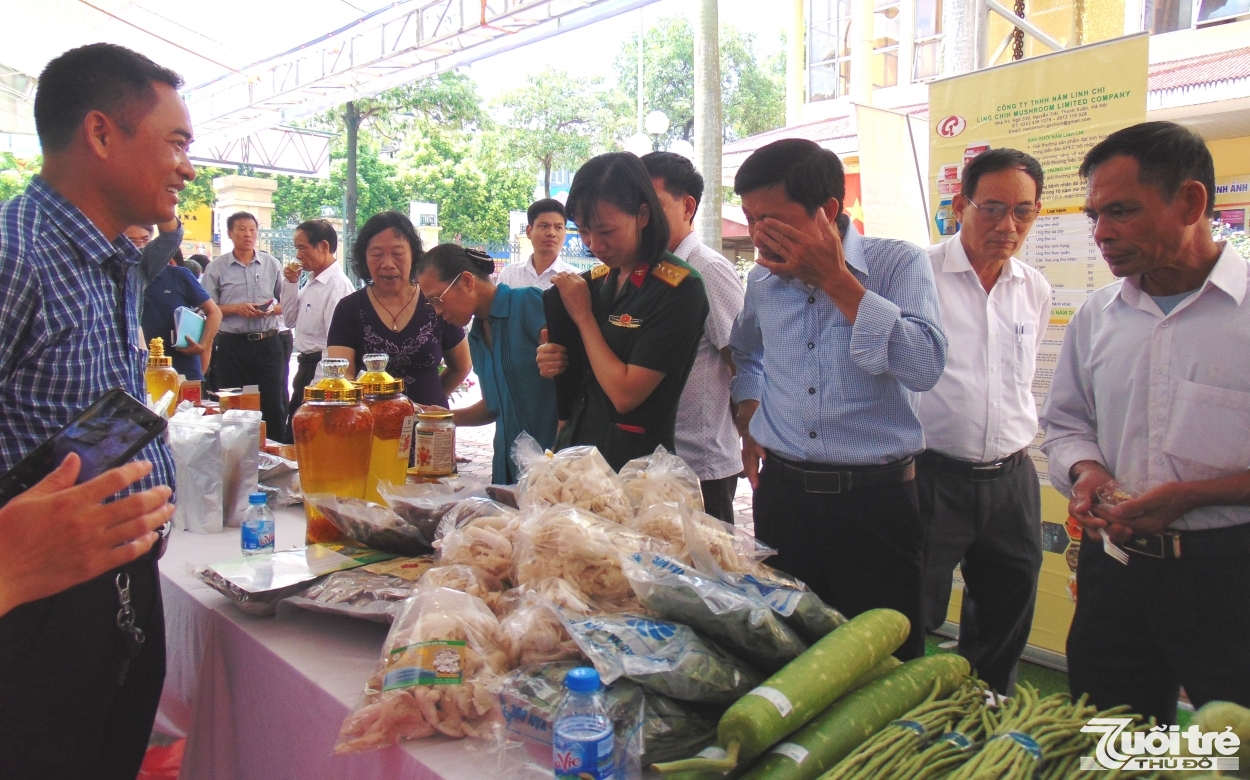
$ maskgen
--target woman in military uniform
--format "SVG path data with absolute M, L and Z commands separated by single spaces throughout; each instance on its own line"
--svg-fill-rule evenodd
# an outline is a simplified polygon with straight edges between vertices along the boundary
M 544 294 L 548 342 L 537 349 L 541 375 L 555 378 L 561 425 L 557 446 L 595 445 L 617 471 L 630 459 L 652 453 L 659 444 L 674 452 L 674 429 L 679 398 L 694 361 L 709 306 L 701 277 L 692 267 L 666 251 L 669 230 L 646 169 L 636 155 L 611 152 L 594 158 L 577 170 L 565 208 L 591 254 L 602 263 L 584 274 L 560 273 L 553 278 L 554 286 Z

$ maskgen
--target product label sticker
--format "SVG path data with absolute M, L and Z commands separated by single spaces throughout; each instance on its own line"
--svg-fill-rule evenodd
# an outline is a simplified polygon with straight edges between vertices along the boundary
M 746 695 L 754 695 L 765 699 L 774 705 L 783 719 L 787 717 L 794 707 L 791 702 L 785 694 L 780 691 L 770 687 L 764 686 L 760 686 L 750 691 Z
M 727 757 L 727 752 L 722 748 L 714 745 L 707 747 L 698 753 L 695 757 L 709 759 L 715 761 L 724 761 Z
M 392 560 L 372 564 L 362 567 L 362 570 L 375 574 L 390 575 L 414 582 L 420 579 L 423 574 L 434 566 L 433 555 L 426 555 L 412 558 L 396 558 Z
M 383 691 L 407 688 L 415 685 L 431 685 L 462 684 L 463 678 L 466 642 L 453 640 L 434 640 L 414 644 L 390 651 L 389 668 L 383 678 Z
M 793 760 L 796 764 L 801 765 L 808 756 L 809 751 L 801 746 L 793 743 L 783 742 L 774 747 L 770 752 L 780 754 Z
M 407 461 L 410 457 L 411 453 L 413 430 L 417 419 L 415 415 L 405 417 L 403 424 L 397 450 L 397 458 Z

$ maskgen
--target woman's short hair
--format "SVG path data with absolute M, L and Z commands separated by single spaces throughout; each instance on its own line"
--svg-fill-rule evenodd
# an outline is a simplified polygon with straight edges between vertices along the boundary
M 658 262 L 668 245 L 670 230 L 652 184 L 651 177 L 641 160 L 630 152 L 606 153 L 593 158 L 579 168 L 574 177 L 566 204 L 566 214 L 576 223 L 583 223 L 592 217 L 597 206 L 604 201 L 628 214 L 637 215 L 644 204 L 649 208 L 648 224 L 643 227 L 639 247 L 639 260 L 649 266 Z
M 371 240 L 385 230 L 392 229 L 406 240 L 411 247 L 412 263 L 410 282 L 415 282 L 423 254 L 421 240 L 409 218 L 398 211 L 385 211 L 374 215 L 360 228 L 353 246 L 351 268 L 354 274 L 365 283 L 373 283 L 367 262 L 367 249 Z

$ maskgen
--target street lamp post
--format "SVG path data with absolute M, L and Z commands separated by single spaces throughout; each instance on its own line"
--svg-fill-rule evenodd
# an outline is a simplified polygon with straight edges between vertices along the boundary
M 670 120 L 664 112 L 659 110 L 654 110 L 645 116 L 644 124 L 646 131 L 653 139 L 651 146 L 651 151 L 655 151 L 659 150 L 659 137 L 665 134 L 668 130 L 670 126 Z

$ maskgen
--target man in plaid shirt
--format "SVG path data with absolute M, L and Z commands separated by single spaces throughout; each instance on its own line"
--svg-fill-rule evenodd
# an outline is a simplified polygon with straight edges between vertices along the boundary
M 135 52 L 105 43 L 70 50 L 50 63 L 41 76 L 35 102 L 36 124 L 44 154 L 43 168 L 22 196 L 0 206 L 0 468 L 5 471 L 110 389 L 118 387 L 143 398 L 145 357 L 139 315 L 145 282 L 137 266 L 141 254 L 122 232 L 131 225 L 172 221 L 181 188 L 196 175 L 186 156 L 192 133 L 189 115 L 177 92 L 182 79 Z M 174 466 L 163 440 L 146 447 L 141 459 L 74 488 L 79 466 L 73 455 L 50 477 L 0 510 L 0 774 L 4 778 L 135 778 L 141 765 L 161 692 L 165 670 L 164 629 L 153 530 L 170 518 Z M 125 630 L 118 612 L 129 602 L 138 632 Z M 129 495 L 104 505 L 100 502 L 119 492 Z

